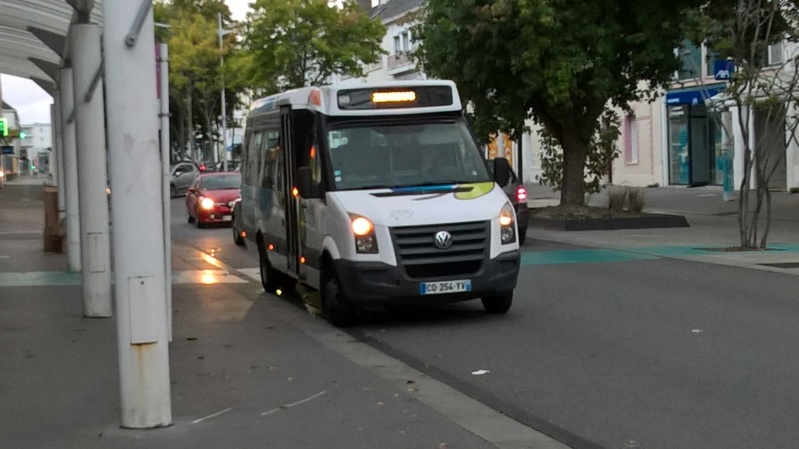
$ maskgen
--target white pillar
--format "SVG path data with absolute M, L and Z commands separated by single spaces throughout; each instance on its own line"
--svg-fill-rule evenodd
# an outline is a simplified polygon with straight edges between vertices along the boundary
M 162 202 L 162 175 L 158 136 L 158 104 L 156 100 L 154 34 L 152 10 L 146 12 L 140 31 L 134 24 L 142 6 L 152 6 L 140 1 L 104 1 L 103 5 L 104 27 L 105 77 L 107 101 L 107 119 L 114 232 L 113 246 L 115 277 L 115 291 L 120 381 L 120 418 L 122 427 L 143 429 L 170 425 L 172 421 L 167 330 L 165 250 L 164 246 L 163 209 L 156 206 Z
M 756 162 L 755 161 L 756 154 L 754 154 L 760 150 L 757 147 L 757 138 L 755 124 L 755 109 L 751 106 L 747 107 L 749 135 L 748 134 L 749 142 L 749 146 L 752 152 L 752 159 L 753 157 L 750 182 L 750 188 L 755 189 L 757 188 L 758 176 L 758 172 L 755 166 Z
M 51 172 L 53 175 L 53 184 L 57 187 L 58 203 L 58 220 L 64 218 L 65 197 L 64 180 L 64 170 L 62 132 L 62 118 L 60 90 L 58 90 L 53 93 L 54 100 L 51 112 L 52 135 L 53 143 L 51 157 Z
M 159 48 L 160 86 L 159 112 L 160 122 L 160 143 L 162 170 L 162 205 L 164 217 L 163 222 L 165 256 L 166 288 L 167 316 L 167 330 L 168 340 L 172 342 L 172 289 L 171 274 L 172 270 L 171 257 L 171 196 L 170 185 L 171 181 L 170 170 L 170 153 L 169 93 L 168 48 L 167 44 L 158 44 Z
M 60 69 L 60 86 L 62 118 L 63 169 L 64 177 L 66 229 L 68 269 L 74 272 L 81 271 L 81 256 L 78 181 L 78 169 L 76 140 L 76 129 L 74 117 L 74 98 L 73 72 L 71 66 Z
M 796 102 L 789 102 L 786 106 L 788 112 L 785 119 L 785 141 L 787 141 L 785 158 L 786 168 L 786 187 L 789 192 L 794 191 L 799 187 L 799 180 L 796 175 L 799 174 L 799 170 L 797 170 L 798 156 L 797 152 L 798 148 L 795 134 L 797 130 L 795 126 L 796 117 L 791 115 L 790 111 L 795 111 L 797 106 Z
M 103 88 L 92 84 L 102 65 L 101 41 L 101 30 L 98 24 L 73 24 L 70 31 L 72 53 L 78 163 L 81 231 L 81 254 L 83 297 L 83 312 L 86 317 L 112 317 L 108 196 L 106 192 L 107 179 Z
M 741 114 L 745 114 L 746 112 L 740 108 L 736 107 L 732 108 L 731 107 L 733 139 L 734 146 L 733 161 L 733 181 L 735 190 L 739 190 L 744 174 L 744 161 L 745 145 L 743 137 L 743 131 L 740 125 L 741 123 Z

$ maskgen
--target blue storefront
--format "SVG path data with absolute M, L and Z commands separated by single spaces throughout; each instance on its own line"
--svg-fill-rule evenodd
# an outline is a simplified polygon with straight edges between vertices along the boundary
M 668 127 L 669 184 L 696 186 L 712 184 L 720 186 L 723 182 L 723 174 L 722 129 L 713 115 L 717 113 L 709 111 L 705 104 L 706 100 L 722 92 L 725 87 L 724 83 L 708 86 L 699 86 L 690 88 L 670 90 L 666 94 Z

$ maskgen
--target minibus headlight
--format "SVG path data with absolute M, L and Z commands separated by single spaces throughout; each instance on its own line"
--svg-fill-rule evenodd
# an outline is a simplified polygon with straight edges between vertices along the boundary
M 203 209 L 209 210 L 213 209 L 213 208 L 215 204 L 213 199 L 209 198 L 206 197 L 201 200 L 200 204 Z
M 510 244 L 516 242 L 515 219 L 515 213 L 513 208 L 507 203 L 501 210 L 499 218 L 501 242 L 503 244 Z
M 368 254 L 373 254 L 378 252 L 378 248 L 374 225 L 369 219 L 358 215 L 351 214 L 351 227 L 355 240 L 355 244 L 357 253 Z

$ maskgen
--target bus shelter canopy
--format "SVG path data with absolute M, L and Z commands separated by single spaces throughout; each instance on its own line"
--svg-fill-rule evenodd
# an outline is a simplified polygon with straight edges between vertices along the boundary
M 102 25 L 102 4 L 100 0 L 0 0 L 0 73 L 31 79 L 51 94 L 56 88 L 59 68 L 70 58 L 67 38 L 72 23 L 96 23 Z

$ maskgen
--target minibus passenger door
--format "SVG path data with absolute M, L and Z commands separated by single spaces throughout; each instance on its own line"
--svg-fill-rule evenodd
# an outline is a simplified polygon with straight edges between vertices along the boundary
M 299 233 L 297 175 L 297 157 L 294 143 L 293 126 L 291 118 L 291 106 L 281 106 L 281 120 L 283 144 L 285 158 L 284 171 L 286 198 L 285 220 L 287 245 L 287 267 L 289 272 L 299 275 L 299 260 L 300 256 L 299 239 Z

